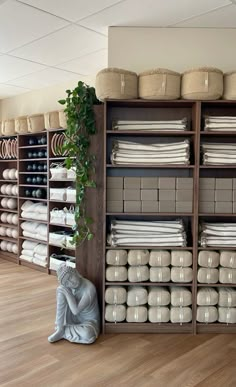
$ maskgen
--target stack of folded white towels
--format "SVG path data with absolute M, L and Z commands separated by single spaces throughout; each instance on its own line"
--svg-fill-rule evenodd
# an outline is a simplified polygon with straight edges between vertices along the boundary
M 114 122 L 112 126 L 113 130 L 118 130 L 125 131 L 132 130 L 136 131 L 140 130 L 142 131 L 144 130 L 156 132 L 163 131 L 186 131 L 187 129 L 187 118 L 182 118 L 184 119 L 176 120 L 163 120 L 151 121 L 143 120 L 145 121 L 137 120 L 118 120 Z
M 232 288 L 219 288 L 218 291 L 213 288 L 206 288 L 204 287 L 198 290 L 197 299 L 197 321 L 201 323 L 213 323 L 217 321 L 221 323 L 224 323 L 228 324 L 232 323 L 236 323 L 236 289 Z
M 204 130 L 207 131 L 236 131 L 236 116 L 208 116 L 206 117 L 205 118 L 205 123 Z
M 38 265 L 45 267 L 47 267 L 47 259 L 48 261 L 47 255 L 48 257 L 47 245 L 45 244 L 38 243 L 27 240 L 24 240 L 23 244 L 22 245 L 22 249 L 20 257 L 21 260 L 26 260 L 24 261 L 32 262 Z
M 189 140 L 180 141 L 174 142 L 162 142 L 150 144 L 145 144 L 128 141 L 117 140 L 113 143 L 113 147 L 111 157 L 111 163 L 118 165 L 160 165 L 170 165 L 174 164 L 181 165 L 189 165 L 190 147 Z
M 186 246 L 186 234 L 184 230 L 184 225 L 181 220 L 171 221 L 127 221 L 115 220 L 111 222 L 111 231 L 108 237 L 108 244 L 112 246 L 143 246 L 147 247 L 154 246 L 177 246 L 181 247 Z
M 47 241 L 47 226 L 48 225 L 37 222 L 25 221 L 21 223 L 21 227 L 23 231 L 23 233 L 22 231 L 23 236 L 39 240 L 46 241 Z
M 203 156 L 203 165 L 229 165 L 236 164 L 236 143 L 204 143 L 201 145 Z
M 236 247 L 236 223 L 221 223 L 219 222 L 215 223 L 211 223 L 203 222 L 200 227 L 201 232 L 200 235 L 200 245 L 204 247 L 211 246 L 221 247 L 224 246 L 229 246 Z
M 119 322 L 126 321 L 130 323 L 143 323 L 148 321 L 152 323 L 166 323 L 168 322 L 181 324 L 191 322 L 192 318 L 192 311 L 191 307 L 192 303 L 192 294 L 189 288 L 181 287 L 173 287 L 169 288 L 165 287 L 155 287 L 155 286 L 147 288 L 142 286 L 131 286 L 127 288 L 120 286 L 110 286 L 106 288 L 105 297 L 106 306 L 105 313 L 105 320 L 109 322 Z
M 218 251 L 209 251 L 201 250 L 198 255 L 198 266 L 199 264 L 198 273 L 198 282 L 203 283 L 214 284 L 219 282 L 223 284 L 236 284 L 236 252 L 231 250 L 216 252 Z
M 36 203 L 29 200 L 28 200 L 24 202 L 21 207 L 22 212 L 21 213 L 21 217 L 25 219 L 29 219 L 47 221 L 47 211 L 48 213 L 47 205 L 44 203 L 38 202 L 40 203 Z

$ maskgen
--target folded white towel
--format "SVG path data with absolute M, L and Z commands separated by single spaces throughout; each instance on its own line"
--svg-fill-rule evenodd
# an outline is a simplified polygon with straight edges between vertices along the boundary
M 170 311 L 168 307 L 158 306 L 152 306 L 154 307 L 150 307 L 148 311 L 148 318 L 151 323 L 165 323 L 169 322 L 170 318 Z
M 139 286 L 130 286 L 127 293 L 127 305 L 130 306 L 136 306 L 143 305 L 147 304 L 148 298 L 148 293 L 146 289 L 146 288 Z
M 40 255 L 46 256 L 48 251 L 48 246 L 44 244 L 38 244 L 34 249 L 34 253 L 36 253 Z
M 163 287 L 159 286 L 161 287 L 152 286 L 150 290 L 149 289 L 148 300 L 148 304 L 151 306 L 166 306 L 170 304 L 170 293 L 168 289 L 168 288 Z
M 40 259 L 34 257 L 33 259 L 33 263 L 34 263 L 38 265 L 43 267 L 47 267 L 47 261 L 43 261 Z
M 218 305 L 221 307 L 236 307 L 236 289 L 227 287 L 228 288 L 221 287 L 223 288 L 219 288 L 218 293 L 219 291 L 219 300 Z
M 171 256 L 169 251 L 165 250 L 151 250 L 150 254 L 149 265 L 152 266 L 162 267 L 163 266 L 169 266 L 171 262 Z
M 217 304 L 219 299 L 218 292 L 213 288 L 203 287 L 198 290 L 197 297 L 197 305 L 202 306 L 212 306 Z
M 36 253 L 35 252 L 33 257 L 37 259 L 37 260 L 41 260 L 42 262 L 46 262 L 47 260 L 47 256 L 43 256 Z
M 21 254 L 24 255 L 28 256 L 29 257 L 33 257 L 34 253 L 33 250 L 30 250 L 22 249 Z
M 39 224 L 38 222 L 34 222 L 26 221 L 21 223 L 21 227 L 24 231 L 28 231 L 28 232 L 32 233 L 36 232 L 37 228 L 38 228 Z
M 24 240 L 23 245 L 22 243 L 22 248 L 28 250 L 34 250 L 34 248 L 38 245 L 36 244 L 38 243 L 27 240 Z
M 33 257 L 31 256 L 29 256 L 21 254 L 20 257 L 21 260 L 24 260 L 29 262 L 33 262 Z
M 28 212 L 24 211 L 21 213 L 21 217 L 24 219 L 28 219 L 37 220 L 47 221 L 47 214 L 40 213 Z
M 105 295 L 105 302 L 108 304 L 122 304 L 126 303 L 127 299 L 127 292 L 125 287 L 117 286 L 110 286 L 106 288 Z

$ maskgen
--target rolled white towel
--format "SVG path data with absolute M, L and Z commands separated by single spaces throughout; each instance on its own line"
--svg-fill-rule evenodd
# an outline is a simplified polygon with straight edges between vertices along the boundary
M 192 268 L 188 267 L 172 267 L 171 270 L 171 281 L 177 283 L 188 283 L 192 281 L 193 277 L 193 272 Z
M 149 308 L 148 313 L 148 318 L 151 323 L 165 323 L 169 322 L 170 318 L 170 311 L 168 307 L 158 306 L 153 306 Z
M 170 304 L 170 293 L 168 289 L 169 288 L 161 287 L 163 286 L 157 287 L 154 286 L 150 288 L 148 296 L 148 304 L 151 306 L 166 306 Z
M 218 293 L 219 291 L 219 298 L 218 305 L 221 307 L 236 307 L 236 289 L 228 287 L 226 288 L 221 287 L 223 288 L 219 288 Z
M 159 267 L 165 266 L 169 266 L 171 262 L 171 256 L 169 251 L 165 250 L 151 250 L 150 254 L 149 263 L 150 266 Z
M 151 267 L 150 270 L 150 281 L 153 282 L 169 282 L 170 280 L 170 268 L 168 267 Z
M 41 224 L 39 223 L 36 232 L 37 230 L 37 234 L 40 234 L 42 236 L 47 236 L 47 225 L 43 224 Z
M 136 306 L 132 307 L 127 307 L 126 321 L 132 323 L 142 323 L 147 321 L 147 308 L 144 306 Z
M 105 310 L 105 320 L 109 322 L 121 322 L 125 320 L 126 316 L 126 307 L 123 305 L 106 305 Z
M 128 281 L 131 282 L 141 282 L 148 281 L 149 279 L 149 269 L 147 265 L 143 265 L 145 266 L 130 266 L 128 269 Z
M 212 268 L 199 268 L 197 278 L 199 283 L 217 283 L 219 279 L 219 273 L 218 269 Z
M 216 307 L 214 306 L 198 306 L 197 309 L 197 321 L 201 323 L 212 323 L 218 320 L 218 311 Z
M 106 288 L 105 295 L 105 302 L 108 304 L 122 304 L 126 303 L 127 299 L 127 292 L 125 287 L 117 286 L 110 286 Z
M 180 323 L 178 324 L 184 323 L 188 323 L 192 321 L 192 309 L 189 307 L 171 307 L 170 312 L 170 321 L 173 323 Z
M 40 255 L 46 256 L 47 255 L 48 247 L 47 245 L 43 244 L 42 245 L 41 243 L 37 245 L 34 249 L 34 253 L 36 253 Z
M 24 255 L 31 257 L 33 257 L 34 253 L 33 250 L 30 250 L 22 249 L 21 254 Z
M 43 262 L 47 262 L 47 256 L 43 256 L 36 253 L 35 252 L 33 257 L 37 259 L 38 260 L 42 261 Z
M 137 286 L 132 286 L 128 289 L 127 296 L 127 305 L 130 306 L 136 306 L 143 305 L 147 304 L 148 300 L 148 293 L 145 287 Z
M 29 256 L 21 254 L 20 256 L 20 260 L 24 260 L 29 262 L 33 262 L 33 257 L 31 256 Z
M 45 261 L 41 261 L 43 260 L 34 257 L 33 259 L 33 263 L 37 264 L 38 265 L 43 267 L 47 267 L 47 262 Z
M 208 251 L 203 250 L 199 252 L 198 257 L 198 262 L 199 266 L 203 267 L 207 267 L 214 268 L 218 267 L 220 262 L 220 256 L 218 252 L 214 251 Z
M 149 262 L 149 251 L 147 250 L 129 250 L 128 255 L 128 261 L 129 265 L 135 266 L 138 265 L 147 265 Z
M 178 287 L 172 286 L 170 289 L 171 301 L 171 305 L 175 307 L 185 307 L 191 305 L 192 305 L 192 295 L 191 291 L 187 288 L 183 287 Z
M 220 267 L 219 270 L 219 282 L 225 284 L 231 283 L 234 284 L 236 283 L 236 269 L 233 269 Z
M 39 225 L 39 224 L 40 223 L 36 222 L 25 221 L 21 223 L 21 228 L 25 231 L 32 233 L 36 232 L 37 229 Z
M 106 254 L 106 263 L 110 265 L 119 266 L 123 266 L 127 264 L 128 255 L 126 250 L 108 250 Z
M 229 324 L 234 323 L 235 325 L 236 321 L 236 308 L 229 308 L 219 307 L 218 310 L 218 315 L 219 313 L 218 320 L 221 323 L 225 323 Z
M 236 252 L 234 251 L 221 251 L 220 254 L 220 265 L 224 267 L 231 268 L 236 268 Z
M 27 240 L 24 240 L 23 245 L 22 243 L 22 248 L 28 250 L 34 250 L 34 249 L 38 244 L 38 243 Z
M 115 281 L 114 282 L 118 281 L 119 282 L 127 281 L 128 276 L 127 269 L 125 266 L 108 266 L 106 270 L 106 280 L 111 282 Z
M 212 306 L 217 304 L 219 299 L 219 296 L 217 291 L 213 288 L 203 287 L 198 290 L 197 297 L 197 305 L 202 306 Z

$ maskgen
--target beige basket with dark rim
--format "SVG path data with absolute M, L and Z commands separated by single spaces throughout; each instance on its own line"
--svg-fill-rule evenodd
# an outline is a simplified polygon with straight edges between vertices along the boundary
M 109 98 L 112 99 L 136 99 L 138 95 L 138 78 L 136 73 L 122 69 L 114 68 L 107 68 L 102 70 L 97 74 L 96 79 L 96 94 L 98 99 L 102 101 Z
M 15 120 L 15 132 L 20 134 L 23 133 L 27 133 L 28 131 L 28 127 L 27 116 L 20 116 L 22 117 L 17 117 Z
M 52 129 L 56 129 L 60 128 L 59 117 L 59 112 L 57 111 L 52 111 L 44 114 L 44 118 L 45 128 L 48 130 Z
M 35 114 L 27 117 L 28 129 L 29 132 L 34 133 L 40 132 L 45 130 L 44 119 L 44 115 L 42 114 Z
M 181 95 L 183 99 L 204 100 L 216 100 L 222 97 L 223 91 L 223 72 L 217 68 L 207 67 L 202 68 L 194 69 L 184 72 L 182 76 Z
M 66 129 L 67 127 L 67 119 L 66 114 L 64 110 L 60 110 L 59 113 L 59 124 L 61 128 Z
M 233 72 L 228 72 L 224 74 L 224 86 L 223 99 L 230 100 L 236 100 L 236 71 L 231 71 Z
M 15 120 L 13 119 L 8 119 L 10 120 L 6 120 L 2 121 L 2 134 L 3 136 L 7 136 L 14 135 L 15 133 Z
M 178 73 L 167 69 L 159 68 L 148 71 L 143 72 L 139 74 L 139 98 L 145 99 L 164 100 L 172 100 L 180 98 L 181 75 Z

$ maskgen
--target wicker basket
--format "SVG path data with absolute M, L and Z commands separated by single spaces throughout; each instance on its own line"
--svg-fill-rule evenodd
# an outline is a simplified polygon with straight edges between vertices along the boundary
M 224 74 L 224 86 L 223 99 L 230 100 L 236 100 L 236 71 L 232 71 Z
M 15 133 L 15 120 L 13 119 L 8 120 L 2 121 L 2 135 L 5 136 L 14 135 Z
M 28 129 L 27 116 L 22 116 L 15 119 L 15 132 L 20 134 L 23 133 L 27 133 L 28 131 Z
M 180 94 L 181 76 L 179 73 L 166 69 L 159 68 L 161 69 L 156 69 L 140 73 L 139 76 L 139 97 L 143 99 L 149 99 L 160 100 L 158 99 L 167 100 L 171 100 L 180 98 Z
M 137 74 L 133 72 L 121 69 L 113 68 L 107 68 L 102 70 L 97 74 L 96 79 L 96 92 L 97 98 L 103 101 L 108 98 L 119 99 L 133 99 L 137 98 L 138 85 L 138 81 Z
M 207 67 L 203 67 L 205 68 L 200 68 L 187 71 L 183 73 L 182 77 L 181 94 L 183 99 L 204 100 L 215 100 L 221 98 L 223 91 L 223 74 L 221 70 L 215 68 Z
M 59 126 L 64 129 L 68 128 L 67 127 L 67 121 L 66 112 L 65 114 L 64 110 L 60 110 L 59 113 Z
M 60 128 L 59 117 L 59 112 L 57 111 L 51 111 L 53 112 L 48 112 L 44 114 L 45 129 L 46 128 L 48 130 L 52 129 L 56 129 Z
M 44 119 L 44 115 L 42 114 L 36 114 L 27 117 L 28 127 L 28 131 L 32 133 L 40 132 L 45 130 Z

